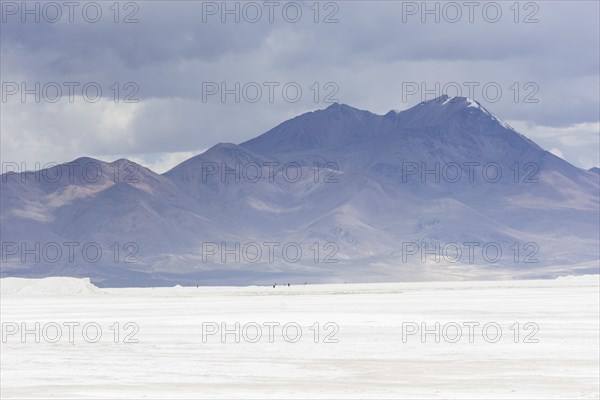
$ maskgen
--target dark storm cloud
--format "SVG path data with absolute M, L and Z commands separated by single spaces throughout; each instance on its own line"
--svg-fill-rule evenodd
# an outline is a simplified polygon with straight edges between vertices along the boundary
M 114 23 L 109 3 L 102 3 L 103 17 L 98 23 L 89 23 L 77 15 L 73 23 L 21 23 L 18 16 L 8 15 L 2 25 L 1 50 L 2 82 L 98 82 L 104 89 L 103 100 L 95 104 L 49 103 L 23 105 L 14 101 L 3 102 L 3 158 L 20 159 L 45 158 L 44 151 L 64 161 L 85 154 L 144 154 L 158 152 L 183 152 L 207 148 L 218 142 L 239 142 L 265 131 L 285 119 L 308 110 L 325 107 L 327 97 L 377 112 L 406 108 L 423 100 L 423 92 L 406 97 L 406 83 L 424 84 L 430 89 L 450 83 L 479 82 L 473 97 L 505 120 L 523 121 L 526 126 L 569 127 L 598 121 L 599 50 L 598 2 L 521 2 L 517 24 L 511 2 L 499 2 L 503 17 L 493 23 L 480 10 L 491 2 L 478 3 L 471 23 L 465 7 L 461 19 L 453 24 L 451 8 L 436 24 L 430 14 L 422 24 L 420 12 L 407 15 L 407 7 L 420 6 L 422 2 L 320 2 L 318 23 L 314 23 L 314 2 L 303 3 L 303 18 L 294 24 L 283 18 L 281 1 L 270 24 L 264 6 L 261 21 L 235 23 L 231 14 L 223 24 L 219 14 L 203 16 L 203 8 L 223 3 L 176 1 L 137 2 L 136 23 Z M 266 94 L 256 103 L 228 100 L 222 104 L 219 94 L 206 98 L 206 82 L 256 83 L 266 91 L 263 82 L 278 82 L 280 87 L 292 81 L 303 89 L 303 97 L 297 102 L 285 100 L 279 91 L 271 103 Z M 138 104 L 115 103 L 106 98 L 107 89 L 113 83 L 135 82 L 139 90 L 135 94 Z M 479 88 L 492 81 L 504 90 L 499 101 L 486 101 Z M 528 91 L 522 86 L 534 82 L 536 103 L 523 102 Z M 587 161 L 576 160 L 580 165 L 592 163 L 598 151 L 588 143 Z M 565 155 L 568 143 L 555 143 Z M 321 23 L 328 15 L 338 23 Z M 316 81 L 319 91 L 317 98 L 311 88 Z M 511 89 L 516 82 L 519 91 L 517 98 Z M 335 83 L 336 90 L 326 90 L 327 83 Z M 539 22 L 524 23 L 527 15 Z M 119 17 L 122 21 L 127 10 L 121 8 Z M 447 3 L 437 4 L 443 10 Z

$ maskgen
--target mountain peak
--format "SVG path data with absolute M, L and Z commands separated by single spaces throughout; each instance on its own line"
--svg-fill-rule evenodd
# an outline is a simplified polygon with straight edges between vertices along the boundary
M 488 110 L 477 101 L 468 97 L 454 96 L 449 96 L 445 94 L 434 99 L 422 102 L 413 107 L 403 111 L 398 112 L 390 111 L 386 116 L 396 116 L 401 118 L 410 124 L 424 127 L 443 123 L 450 118 L 458 114 L 474 116 L 479 115 L 500 125 L 504 128 L 516 132 L 512 127 Z
M 481 105 L 480 103 L 468 97 L 456 96 L 449 96 L 445 94 L 434 99 L 422 102 L 417 105 L 417 107 L 421 106 L 454 106 L 458 108 L 475 108 L 484 110 L 487 112 Z
M 124 158 L 120 158 L 118 159 L 113 161 L 109 164 L 123 164 L 125 163 L 138 164 L 128 159 Z
M 106 162 L 98 159 L 86 156 L 81 156 L 83 157 L 78 157 L 78 158 L 68 162 L 61 164 L 62 165 L 74 164 L 75 165 L 82 165 L 93 164 L 102 165 L 106 165 L 110 164 Z
M 393 117 L 402 114 L 426 113 L 430 115 L 450 115 L 461 110 L 471 108 L 475 110 L 479 110 L 489 115 L 494 115 L 478 102 L 468 97 L 454 96 L 449 96 L 445 94 L 430 100 L 425 100 L 418 104 L 410 108 L 403 110 L 391 110 L 384 116 Z
M 335 102 L 333 103 L 332 103 L 324 110 L 348 110 L 346 111 L 352 110 L 356 110 L 358 111 L 359 110 L 355 108 L 343 103 Z
M 324 109 L 318 110 L 314 113 L 323 113 L 327 115 L 340 115 L 358 118 L 361 119 L 367 116 L 374 115 L 370 111 L 357 108 L 351 106 L 343 103 L 333 103 Z

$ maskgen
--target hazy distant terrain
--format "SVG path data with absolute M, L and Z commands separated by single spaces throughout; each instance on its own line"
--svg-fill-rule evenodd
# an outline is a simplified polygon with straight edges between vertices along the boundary
M 181 283 L 208 285 L 225 284 L 332 282 L 378 282 L 402 280 L 506 279 L 524 277 L 552 277 L 567 273 L 597 273 L 599 256 L 599 174 L 576 167 L 537 146 L 472 99 L 443 96 L 407 110 L 378 115 L 341 104 L 300 115 L 247 142 L 238 145 L 222 143 L 160 175 L 125 159 L 107 163 L 85 157 L 38 173 L 8 173 L 1 176 L 2 276 L 42 277 L 47 276 L 90 277 L 99 286 L 157 286 Z

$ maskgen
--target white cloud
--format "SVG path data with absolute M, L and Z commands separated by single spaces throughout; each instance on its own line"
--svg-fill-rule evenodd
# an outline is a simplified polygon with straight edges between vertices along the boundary
M 556 148 L 553 148 L 548 151 L 556 156 L 564 159 L 564 155 L 562 151 Z
M 161 153 L 154 154 L 132 155 L 123 154 L 122 157 L 130 160 L 146 167 L 157 173 L 161 174 L 166 172 L 177 165 L 186 160 L 205 151 L 207 149 L 204 149 L 192 152 L 183 152 Z
M 514 128 L 537 143 L 537 144 L 564 159 L 579 167 L 586 169 L 593 167 L 600 166 L 600 122 L 579 123 L 563 127 L 554 127 L 550 126 L 536 125 L 526 121 L 519 121 L 509 120 L 508 123 Z

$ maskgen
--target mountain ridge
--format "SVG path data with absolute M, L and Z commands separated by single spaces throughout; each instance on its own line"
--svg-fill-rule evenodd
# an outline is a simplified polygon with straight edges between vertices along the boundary
M 596 172 L 582 170 L 547 152 L 471 99 L 443 97 L 425 102 L 407 110 L 380 115 L 341 104 L 301 114 L 248 141 L 238 144 L 220 143 L 161 174 L 122 158 L 111 163 L 83 157 L 38 173 L 42 182 L 32 180 L 32 172 L 2 174 L 1 231 L 3 246 L 1 276 L 90 276 L 97 285 L 112 285 L 229 284 L 263 284 L 282 279 L 318 282 L 453 279 L 487 279 L 495 277 L 552 277 L 562 273 L 597 272 L 599 235 L 598 198 L 599 184 Z M 474 262 L 434 262 L 418 253 L 406 260 L 408 245 L 441 247 L 470 242 L 499 246 L 504 252 L 495 263 L 480 257 Z M 77 262 L 36 260 L 14 247 L 70 242 L 96 243 L 107 256 L 95 263 L 78 256 Z M 299 245 L 305 257 L 294 263 L 281 253 L 265 258 L 269 250 L 261 244 Z M 536 263 L 524 263 L 524 255 L 532 252 L 536 248 Z M 322 260 L 334 253 L 335 263 Z M 253 263 L 251 254 L 264 256 Z

